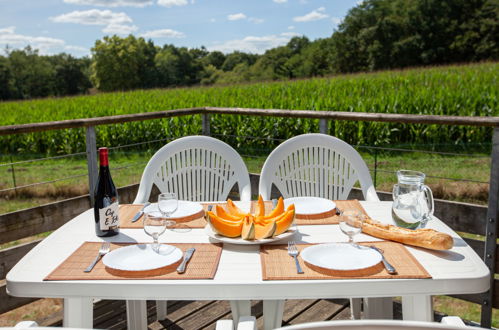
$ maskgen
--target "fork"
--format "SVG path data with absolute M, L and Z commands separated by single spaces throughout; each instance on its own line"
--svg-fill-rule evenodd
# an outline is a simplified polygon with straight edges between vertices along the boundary
M 299 252 L 296 245 L 294 241 L 290 241 L 289 243 L 288 241 L 288 254 L 294 258 L 298 274 L 302 274 L 304 273 L 301 267 L 297 258 Z
M 100 259 L 102 257 L 110 251 L 110 242 L 103 242 L 99 250 L 98 254 L 94 260 L 84 271 L 85 272 L 91 272 L 94 267 L 96 264 Z

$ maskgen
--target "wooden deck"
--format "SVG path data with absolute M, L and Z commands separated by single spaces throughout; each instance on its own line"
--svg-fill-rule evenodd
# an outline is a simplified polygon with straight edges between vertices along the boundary
M 168 316 L 164 321 L 157 321 L 154 301 L 148 301 L 148 319 L 149 329 L 154 330 L 167 329 L 171 330 L 186 329 L 215 329 L 216 321 L 220 319 L 228 319 L 232 318 L 228 301 L 168 301 Z M 285 306 L 283 320 L 283 325 L 295 324 L 315 321 L 332 320 L 344 320 L 350 318 L 349 300 L 343 299 L 323 299 L 315 300 L 287 300 Z M 103 300 L 94 304 L 94 328 L 101 329 L 127 329 L 125 301 Z M 252 301 L 252 315 L 257 316 L 257 324 L 259 329 L 263 329 L 262 301 Z M 62 312 L 38 322 L 42 325 L 61 326 L 62 322 Z M 400 304 L 394 303 L 394 318 L 400 318 Z M 439 319 L 440 315 L 435 315 L 435 319 Z

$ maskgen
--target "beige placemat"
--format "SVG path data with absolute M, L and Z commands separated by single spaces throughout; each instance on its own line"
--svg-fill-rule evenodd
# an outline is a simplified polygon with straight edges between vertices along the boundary
M 336 209 L 328 212 L 320 214 L 316 214 L 308 216 L 304 215 L 297 214 L 295 218 L 295 223 L 298 225 L 314 225 L 335 224 L 339 224 L 339 217 L 336 213 Z M 335 201 L 337 208 L 341 210 L 350 209 L 357 209 L 363 213 L 367 215 L 366 211 L 362 207 L 358 200 L 339 200 Z
M 381 262 L 377 265 L 368 269 L 351 272 L 337 271 L 316 268 L 306 263 L 299 256 L 298 259 L 305 274 L 297 274 L 294 259 L 287 252 L 287 245 L 261 245 L 260 252 L 263 280 L 297 280 L 310 279 L 310 280 L 321 279 L 370 278 L 374 279 L 391 278 L 431 278 L 430 274 L 423 267 L 403 245 L 395 242 L 383 241 L 381 242 L 370 242 L 362 243 L 362 245 L 375 245 L 383 250 L 385 258 L 394 266 L 398 273 L 395 275 L 388 274 Z M 314 244 L 298 244 L 297 246 L 299 251 Z
M 91 272 L 87 273 L 82 271 L 94 260 L 102 243 L 98 242 L 85 242 L 74 252 L 43 280 L 49 281 L 70 280 L 102 280 L 137 279 L 212 279 L 216 272 L 219 262 L 222 250 L 222 244 L 200 243 L 171 243 L 184 252 L 189 248 L 194 247 L 196 250 L 188 264 L 185 273 L 179 274 L 175 271 L 180 262 L 170 266 L 154 270 L 137 272 L 126 272 L 109 269 L 102 263 L 102 259 L 98 262 Z M 113 244 L 111 246 L 111 250 L 128 245 L 135 243 L 121 244 Z

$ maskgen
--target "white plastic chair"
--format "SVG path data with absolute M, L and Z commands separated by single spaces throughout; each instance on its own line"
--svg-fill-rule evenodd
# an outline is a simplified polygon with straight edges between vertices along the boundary
M 441 323 L 433 322 L 429 322 L 401 320 L 347 320 L 331 321 L 313 322 L 287 326 L 275 330 L 303 330 L 307 329 L 320 330 L 438 330 L 440 329 L 445 330 L 482 329 L 482 328 L 466 326 L 462 320 L 458 317 L 452 316 L 442 318 Z
M 225 200 L 234 184 L 238 184 L 240 199 L 246 201 L 251 199 L 251 187 L 247 167 L 239 154 L 229 145 L 212 137 L 202 136 L 187 136 L 170 142 L 156 152 L 145 167 L 134 203 L 143 203 L 148 201 L 153 184 L 157 186 L 160 191 L 173 191 L 177 193 L 179 199 L 195 201 L 216 201 Z
M 338 200 L 347 198 L 355 183 L 359 181 L 365 200 L 372 201 L 379 201 L 368 169 L 364 161 L 354 148 L 338 138 L 322 134 L 305 134 L 288 139 L 273 150 L 264 163 L 261 173 L 259 187 L 259 192 L 264 199 L 270 199 L 272 184 L 276 186 L 284 198 L 303 196 L 312 196 Z
M 307 196 L 320 197 L 335 200 L 345 200 L 357 181 L 360 185 L 366 201 L 379 201 L 367 166 L 358 152 L 351 146 L 345 142 L 335 137 L 323 134 L 314 133 L 301 135 L 288 139 L 273 150 L 264 163 L 260 177 L 259 192 L 266 201 L 271 198 L 272 185 L 275 185 L 284 198 Z M 391 298 L 369 298 L 365 305 L 365 313 L 370 318 L 391 318 Z M 361 299 L 351 299 L 351 307 L 353 318 L 358 319 L 360 315 Z M 284 301 L 277 301 L 266 305 L 272 310 L 271 314 L 276 315 L 275 311 L 282 310 Z M 280 321 L 276 318 L 274 326 L 278 326 Z M 374 306 L 370 311 L 368 306 Z
M 153 184 L 162 192 L 171 191 L 175 192 L 180 200 L 201 201 L 219 201 L 226 200 L 232 188 L 237 183 L 241 201 L 251 201 L 251 187 L 248 170 L 240 155 L 229 145 L 217 139 L 206 136 L 186 136 L 173 141 L 165 145 L 154 154 L 145 167 L 134 203 L 146 203 L 149 199 Z M 127 301 L 128 320 L 141 328 L 144 324 L 144 319 L 147 319 L 145 301 Z M 157 301 L 157 314 L 158 320 L 163 320 L 166 316 L 166 301 Z M 231 302 L 231 306 L 237 307 L 237 302 Z

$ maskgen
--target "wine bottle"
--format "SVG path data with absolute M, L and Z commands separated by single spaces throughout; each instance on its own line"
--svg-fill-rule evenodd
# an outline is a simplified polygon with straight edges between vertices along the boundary
M 99 149 L 99 155 L 100 167 L 98 180 L 94 196 L 94 205 L 95 227 L 97 236 L 105 237 L 117 235 L 119 232 L 119 206 L 117 189 L 114 184 L 109 170 L 108 149 L 104 147 Z

